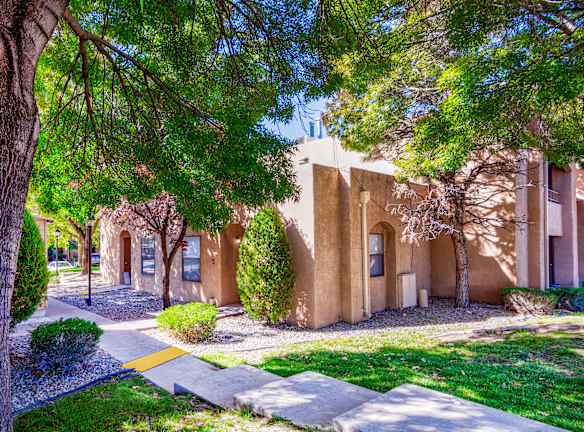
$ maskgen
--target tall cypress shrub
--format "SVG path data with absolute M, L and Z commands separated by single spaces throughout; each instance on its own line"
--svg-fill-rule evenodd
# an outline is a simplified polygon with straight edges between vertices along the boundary
M 45 246 L 37 226 L 33 218 L 27 210 L 24 217 L 18 260 L 10 313 L 12 327 L 18 323 L 24 321 L 33 314 L 46 292 L 49 276 L 47 269 L 47 264 Z
M 259 212 L 251 221 L 243 237 L 239 250 L 239 259 L 237 271 L 238 290 L 242 304 L 252 318 L 271 322 L 273 324 L 286 317 L 291 309 L 294 289 L 295 273 L 293 268 L 294 252 L 275 208 L 269 207 Z

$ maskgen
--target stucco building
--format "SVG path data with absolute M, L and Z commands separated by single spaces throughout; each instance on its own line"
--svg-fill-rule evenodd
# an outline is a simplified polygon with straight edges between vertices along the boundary
M 417 290 L 424 289 L 434 296 L 454 297 L 455 265 L 450 236 L 443 235 L 432 241 L 413 244 L 402 240 L 403 222 L 388 210 L 388 204 L 399 203 L 393 193 L 394 167 L 385 161 L 366 161 L 361 154 L 345 150 L 334 140 L 327 138 L 298 144 L 294 162 L 301 191 L 299 201 L 285 203 L 277 206 L 295 252 L 295 268 L 297 272 L 294 309 L 289 318 L 291 322 L 316 328 L 340 321 L 355 322 L 376 311 L 415 305 Z M 514 178 L 504 179 L 512 184 L 530 183 L 530 187 L 517 189 L 491 203 L 487 211 L 507 212 L 530 221 L 523 229 L 499 230 L 493 235 L 477 229 L 468 232 L 470 295 L 472 300 L 499 303 L 501 287 L 517 285 L 543 289 L 554 283 L 571 286 L 584 279 L 584 253 L 577 246 L 584 237 L 584 196 L 579 195 L 580 171 L 573 167 L 560 169 L 547 164 L 536 153 L 526 159 L 524 169 Z M 187 247 L 176 257 L 172 268 L 171 295 L 181 300 L 211 302 L 221 306 L 239 301 L 235 278 L 239 244 L 251 215 L 242 210 L 223 232 L 212 236 L 204 232 L 187 231 Z M 163 270 L 159 238 L 143 239 L 102 219 L 101 238 L 102 277 L 111 284 L 130 283 L 137 289 L 155 292 L 162 286 Z

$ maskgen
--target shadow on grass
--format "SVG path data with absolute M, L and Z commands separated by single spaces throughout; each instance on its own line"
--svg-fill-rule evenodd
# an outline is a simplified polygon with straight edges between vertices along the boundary
M 545 336 L 517 333 L 503 341 L 495 342 L 458 343 L 454 345 L 401 347 L 394 341 L 374 347 L 369 346 L 359 352 L 360 338 L 348 339 L 329 348 L 322 349 L 322 344 L 316 349 L 308 344 L 290 349 L 288 353 L 281 353 L 264 359 L 257 367 L 282 376 L 288 376 L 309 370 L 317 372 L 381 392 L 386 392 L 404 383 L 416 384 L 546 423 L 576 431 L 584 431 L 584 367 L 581 354 L 584 341 L 579 335 L 557 333 Z
M 192 430 L 217 431 L 244 430 L 262 430 L 261 426 L 269 423 L 245 414 L 239 415 L 213 408 L 190 395 L 182 395 L 172 396 L 165 392 L 146 383 L 144 379 L 136 377 L 125 381 L 117 381 L 97 386 L 71 396 L 59 400 L 50 406 L 25 412 L 15 419 L 15 432 L 57 432 L 151 431 Z M 292 429 L 283 425 L 281 429 Z

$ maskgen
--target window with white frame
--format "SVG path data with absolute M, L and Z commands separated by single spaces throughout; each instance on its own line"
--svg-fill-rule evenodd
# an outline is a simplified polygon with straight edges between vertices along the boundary
M 369 236 L 370 269 L 370 276 L 373 277 L 380 276 L 384 276 L 384 238 L 383 234 L 379 233 L 371 233 Z
M 153 236 L 148 238 L 141 238 L 141 270 L 142 274 L 147 275 L 154 275 L 155 271 L 155 263 L 154 244 L 154 240 Z
M 188 236 L 184 238 L 186 245 L 183 249 L 183 280 L 190 281 L 200 281 L 201 279 L 200 240 L 200 236 Z

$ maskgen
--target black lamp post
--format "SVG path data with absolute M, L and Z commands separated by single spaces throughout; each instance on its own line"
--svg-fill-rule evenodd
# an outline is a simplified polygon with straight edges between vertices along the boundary
M 58 272 L 59 253 L 58 250 L 59 248 L 58 241 L 60 234 L 60 230 L 58 229 L 57 228 L 54 232 L 54 234 L 56 242 L 56 262 L 55 260 L 56 268 L 56 272 L 55 276 L 58 277 L 59 273 Z
M 91 306 L 91 281 L 92 267 L 91 256 L 92 240 L 91 238 L 92 228 L 95 223 L 95 219 L 91 216 L 87 221 L 87 226 L 86 231 L 87 229 L 88 245 L 87 243 L 88 251 L 88 298 L 86 302 L 88 306 Z

